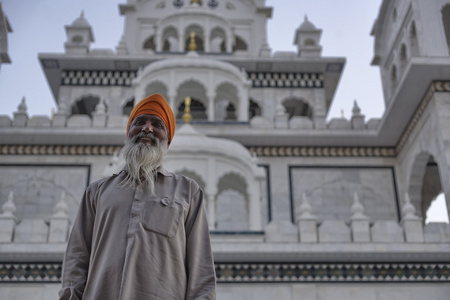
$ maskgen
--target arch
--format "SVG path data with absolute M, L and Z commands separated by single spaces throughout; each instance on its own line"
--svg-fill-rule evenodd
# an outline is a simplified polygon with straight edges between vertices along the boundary
M 417 56 L 419 55 L 419 51 L 417 37 L 417 33 L 416 28 L 415 21 L 412 21 L 409 30 L 409 35 L 410 51 L 410 55 L 413 56 Z
M 249 102 L 249 119 L 250 119 L 256 116 L 260 116 L 262 115 L 262 111 L 258 103 L 252 99 L 250 97 Z
M 290 119 L 295 116 L 299 116 L 312 118 L 313 111 L 310 105 L 305 101 L 300 99 L 292 98 L 288 98 L 282 102 L 283 106 L 284 106 L 286 111 L 289 115 L 289 119 Z
M 245 179 L 239 174 L 232 172 L 230 172 L 221 177 L 218 182 L 218 190 L 216 204 L 216 230 L 248 230 L 249 226 L 249 197 L 247 191 L 247 185 Z
M 191 97 L 191 104 L 190 108 L 192 117 L 192 120 L 207 120 L 207 109 L 208 103 L 206 93 L 206 89 L 201 82 L 192 79 L 188 79 L 179 84 L 177 90 L 177 94 L 175 102 L 175 106 L 177 107 L 176 116 L 177 119 L 181 119 L 184 112 L 185 106 L 184 101 L 187 96 Z
M 176 174 L 183 175 L 189 178 L 194 180 L 204 192 L 206 186 L 205 184 L 205 181 L 200 174 L 199 174 L 193 170 L 192 170 L 184 168 L 181 170 L 176 170 Z
M 178 50 L 178 45 L 179 41 L 178 32 L 176 28 L 172 26 L 168 26 L 163 29 L 162 39 L 163 47 L 162 46 L 163 51 L 177 52 Z
M 397 79 L 398 81 L 397 74 L 397 68 L 394 63 L 394 65 L 392 65 L 390 73 L 391 92 L 392 93 L 394 92 L 397 85 Z
M 441 10 L 443 26 L 445 35 L 446 36 L 446 40 L 449 53 L 450 55 L 450 3 L 447 3 L 447 4 L 443 6 Z
M 400 56 L 399 54 L 400 62 L 400 67 L 402 71 L 406 66 L 408 58 L 407 48 L 405 44 L 403 42 L 400 47 Z
M 422 152 L 416 156 L 411 170 L 408 191 L 412 203 L 416 208 L 416 214 L 425 219 L 426 213 L 430 206 L 432 201 L 442 192 L 442 187 L 439 167 L 434 158 L 433 155 L 427 152 Z
M 72 37 L 71 42 L 77 44 L 82 43 L 83 41 L 83 37 L 80 35 L 76 35 Z
M 310 38 L 306 38 L 308 39 L 305 39 L 304 44 L 304 46 L 316 46 L 316 44 L 314 40 L 315 39 Z
M 131 98 L 125 102 L 125 103 L 122 107 L 122 115 L 124 115 L 129 116 L 134 106 L 134 97 Z
M 225 120 L 237 120 L 236 107 L 239 107 L 238 89 L 232 82 L 225 81 L 218 84 L 216 88 L 216 96 L 214 101 L 215 105 L 215 116 L 214 120 L 218 121 Z
M 191 33 L 194 32 L 195 34 L 195 42 L 197 47 L 196 51 L 199 52 L 203 52 L 204 50 L 204 34 L 203 29 L 200 25 L 196 24 L 192 24 L 188 26 L 187 26 L 185 30 L 185 48 L 184 46 L 185 51 L 190 51 L 189 46 L 191 42 Z
M 226 52 L 226 34 L 224 29 L 220 27 L 215 27 L 215 28 L 211 30 L 210 37 L 210 52 L 221 53 Z
M 96 107 L 99 103 L 100 101 L 100 97 L 95 95 L 85 95 L 74 101 L 74 102 L 71 106 L 71 114 L 74 115 L 78 114 L 85 115 L 92 117 L 92 113 L 94 112 Z
M 200 101 L 195 98 L 191 97 L 190 112 L 193 120 L 205 120 L 207 119 L 206 108 L 204 104 Z M 177 110 L 176 119 L 182 119 L 184 114 L 185 108 L 185 104 L 184 102 L 179 105 Z
M 165 83 L 161 81 L 156 80 L 148 83 L 145 89 L 145 94 L 146 96 L 157 93 L 161 94 L 165 99 L 168 99 L 168 89 Z
M 155 50 L 156 48 L 154 40 L 154 36 L 153 35 L 151 36 L 144 41 L 142 48 L 145 50 Z
M 237 35 L 235 35 L 235 42 L 232 49 L 234 51 L 232 52 L 240 50 L 241 51 L 247 51 L 248 49 L 247 43 L 244 39 Z

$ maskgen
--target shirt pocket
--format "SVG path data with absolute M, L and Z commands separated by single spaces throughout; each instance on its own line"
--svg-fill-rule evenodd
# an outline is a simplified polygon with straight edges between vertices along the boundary
M 177 200 L 168 198 L 167 196 L 162 198 L 153 199 L 145 203 L 144 218 L 142 222 L 143 226 L 146 230 L 158 233 L 170 238 L 174 237 L 177 233 L 180 221 L 182 218 L 183 207 Z

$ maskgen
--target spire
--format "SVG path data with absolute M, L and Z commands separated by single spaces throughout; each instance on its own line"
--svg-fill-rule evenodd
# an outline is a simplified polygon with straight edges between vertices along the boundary
M 352 217 L 351 215 L 351 220 L 366 220 L 368 217 L 363 213 L 365 212 L 364 209 L 363 205 L 360 203 L 359 196 L 357 192 L 354 192 L 353 199 L 353 203 L 351 207 Z
M 193 30 L 190 34 L 190 42 L 188 47 L 190 51 L 195 51 L 197 48 L 195 37 L 195 33 Z
M 192 118 L 192 114 L 191 116 L 190 111 L 191 99 L 190 97 L 186 97 L 185 100 L 185 111 L 183 115 L 183 118 L 185 122 L 185 124 L 189 124 Z
M 14 196 L 13 191 L 11 190 L 8 196 L 8 200 L 2 206 L 2 213 L 0 216 L 5 217 L 14 217 L 14 214 L 12 214 L 16 211 L 16 207 L 13 200 Z
M 356 98 L 354 101 L 353 109 L 352 107 L 352 112 L 353 116 L 357 116 L 361 115 L 361 110 L 357 103 Z
M 64 190 L 61 192 L 61 196 L 59 202 L 55 205 L 54 212 L 52 216 L 53 217 L 67 217 L 68 207 L 66 200 L 66 194 Z
M 17 108 L 18 110 L 18 112 L 23 113 L 27 113 L 27 109 L 26 100 L 25 96 L 23 96 L 20 103 Z

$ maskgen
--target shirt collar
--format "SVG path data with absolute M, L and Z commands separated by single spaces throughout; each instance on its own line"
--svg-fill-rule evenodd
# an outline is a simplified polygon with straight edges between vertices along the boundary
M 161 166 L 157 168 L 157 172 L 162 175 L 168 177 L 172 177 L 172 174 L 166 170 L 166 169 Z M 118 173 L 124 172 L 128 173 L 128 169 L 126 165 L 125 165 L 121 172 Z

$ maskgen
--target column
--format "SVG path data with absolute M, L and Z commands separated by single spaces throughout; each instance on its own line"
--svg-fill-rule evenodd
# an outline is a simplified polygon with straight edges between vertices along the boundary
M 206 193 L 207 203 L 207 215 L 209 230 L 215 230 L 216 226 L 216 211 L 215 213 L 216 208 L 215 199 L 216 195 L 213 193 Z
M 208 99 L 208 121 L 214 121 L 214 115 L 215 111 L 214 106 L 214 102 L 215 94 L 211 92 L 210 91 L 207 95 Z

